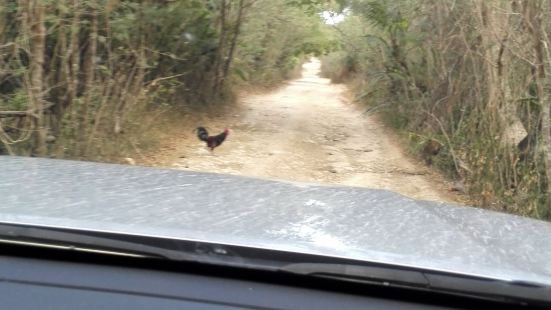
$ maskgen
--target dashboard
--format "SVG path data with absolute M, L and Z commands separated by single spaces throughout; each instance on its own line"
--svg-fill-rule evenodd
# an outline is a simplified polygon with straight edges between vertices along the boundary
M 432 309 L 477 308 L 480 304 L 464 303 L 462 299 L 414 293 L 403 290 L 390 290 L 354 284 L 340 284 L 334 281 L 316 280 L 265 272 L 259 273 L 252 270 L 231 270 L 198 264 L 176 264 L 158 259 L 114 258 L 105 255 L 35 250 L 14 253 L 0 247 L 0 298 L 3 309 L 282 309 Z

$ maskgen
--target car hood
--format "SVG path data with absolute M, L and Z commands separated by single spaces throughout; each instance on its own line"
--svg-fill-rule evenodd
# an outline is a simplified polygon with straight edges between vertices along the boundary
M 516 280 L 551 285 L 551 223 L 464 206 L 414 200 L 389 191 L 361 188 L 329 186 L 266 180 L 226 175 L 87 162 L 4 156 L 0 156 L 0 222 L 16 223 L 202 241 L 339 257 L 480 276 L 509 281 Z

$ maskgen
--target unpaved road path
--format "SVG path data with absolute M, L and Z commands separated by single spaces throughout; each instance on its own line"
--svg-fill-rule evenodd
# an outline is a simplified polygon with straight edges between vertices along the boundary
M 304 65 L 302 78 L 289 82 L 283 87 L 269 93 L 244 96 L 240 101 L 239 112 L 188 126 L 203 125 L 216 134 L 226 127 L 230 128 L 230 134 L 224 144 L 211 155 L 202 142 L 198 141 L 190 127 L 183 129 L 172 139 L 163 144 L 161 152 L 152 159 L 155 165 L 188 170 L 225 173 L 257 177 L 316 183 L 326 183 L 374 188 L 391 190 L 413 198 L 436 201 L 455 202 L 461 200 L 449 190 L 450 186 L 442 177 L 405 155 L 394 135 L 372 116 L 362 115 L 347 97 L 346 86 L 331 84 L 329 80 L 319 77 L 320 63 L 315 59 Z

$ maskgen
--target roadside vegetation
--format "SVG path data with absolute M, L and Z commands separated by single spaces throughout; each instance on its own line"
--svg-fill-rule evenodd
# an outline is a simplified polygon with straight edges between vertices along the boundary
M 295 75 L 306 54 L 319 54 L 329 47 L 328 29 L 314 12 L 305 12 L 299 5 L 282 1 L 258 0 L 234 0 L 130 1 L 108 0 L 4 0 L 0 12 L 0 154 L 10 154 L 108 161 L 155 146 L 158 135 L 166 124 L 193 113 L 208 113 L 231 105 L 237 92 L 243 87 L 269 87 Z
M 551 86 L 551 18 L 551 1 L 543 0 L 517 1 L 485 0 L 464 1 L 440 0 L 393 1 L 381 0 L 342 1 L 333 6 L 334 12 L 345 14 L 344 21 L 333 26 L 335 33 L 339 36 L 340 49 L 323 58 L 323 73 L 335 82 L 346 82 L 353 88 L 356 100 L 365 104 L 367 113 L 382 112 L 384 120 L 408 137 L 414 150 L 427 161 L 463 183 L 467 192 L 483 207 L 544 219 L 551 220 L 551 133 L 550 128 Z

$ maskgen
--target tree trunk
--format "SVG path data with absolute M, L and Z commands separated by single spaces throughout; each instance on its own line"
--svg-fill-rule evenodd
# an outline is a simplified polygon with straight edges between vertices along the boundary
M 65 107 L 69 107 L 73 102 L 76 97 L 78 86 L 79 86 L 78 73 L 80 70 L 80 58 L 79 43 L 80 21 L 80 15 L 79 0 L 73 0 L 73 13 L 74 15 L 71 24 L 71 31 L 69 47 L 69 51 L 70 55 L 68 65 L 69 78 L 67 95 L 65 101 Z
M 226 0 L 221 0 L 220 17 L 220 33 L 218 46 L 214 66 L 213 65 L 214 71 L 214 79 L 213 92 L 213 96 L 217 96 L 220 90 L 220 83 L 222 76 L 220 72 L 220 68 L 223 60 L 224 49 L 226 33 L 226 19 L 227 9 Z
M 51 124 L 51 132 L 55 137 L 59 136 L 64 112 L 64 98 L 66 95 L 68 86 L 69 74 L 67 66 L 68 59 L 67 50 L 68 49 L 67 42 L 67 24 L 63 15 L 59 23 L 56 50 L 51 60 L 49 69 L 51 77 L 48 81 L 50 85 L 56 85 L 60 87 L 54 88 L 51 93 L 51 97 L 53 98 L 54 106 L 51 108 L 52 112 L 50 124 Z
M 35 131 L 34 134 L 33 154 L 37 156 L 45 156 L 47 152 L 46 143 L 46 129 L 44 126 L 44 110 L 43 89 L 44 91 L 43 79 L 44 71 L 43 73 L 45 45 L 44 7 L 44 5 L 41 0 L 24 1 L 27 12 L 28 24 L 30 27 L 28 35 L 30 39 L 30 52 L 31 56 L 30 63 L 30 85 L 31 103 L 33 111 L 32 116 L 33 127 Z
M 79 138 L 84 139 L 87 135 L 89 124 L 89 112 L 93 91 L 93 87 L 95 66 L 95 62 L 97 47 L 98 23 L 97 22 L 97 11 L 95 7 L 90 8 L 90 32 L 87 49 L 84 57 L 83 72 L 84 77 L 83 94 L 84 98 L 80 115 L 81 122 L 80 123 Z M 83 144 L 80 148 L 80 153 L 84 154 L 85 145 Z
M 241 26 L 244 7 L 244 0 L 239 1 L 238 13 L 236 22 L 232 39 L 229 51 L 224 65 L 223 76 L 221 83 L 222 86 L 224 81 L 227 78 L 235 50 L 240 31 Z
M 132 68 L 124 87 L 121 92 L 121 96 L 116 106 L 114 123 L 114 133 L 118 134 L 123 132 L 124 117 L 126 108 L 128 104 L 132 104 L 137 102 L 138 98 L 142 91 L 145 74 L 145 69 L 147 64 L 146 59 L 145 47 L 146 31 L 143 23 L 140 23 L 138 28 L 139 34 L 139 45 L 135 55 L 135 64 Z M 140 11 L 140 16 L 143 16 L 143 5 Z M 143 21 L 143 18 L 139 19 Z
M 76 122 L 77 118 L 77 108 L 74 103 L 77 96 L 77 90 L 79 86 L 80 58 L 79 40 L 80 26 L 80 7 L 79 0 L 68 0 L 68 6 L 70 2 L 72 18 L 67 20 L 68 31 L 69 36 L 63 57 L 62 63 L 65 81 L 65 94 L 61 101 L 57 105 L 58 120 L 61 124 L 59 126 L 64 126 L 63 130 L 59 131 L 56 141 L 55 155 L 62 158 L 66 149 L 74 150 L 75 146 L 75 139 L 70 140 L 71 136 L 67 135 L 67 133 L 75 134 L 78 127 Z M 71 140 L 71 146 L 67 145 Z M 66 119 L 67 123 L 63 124 Z

